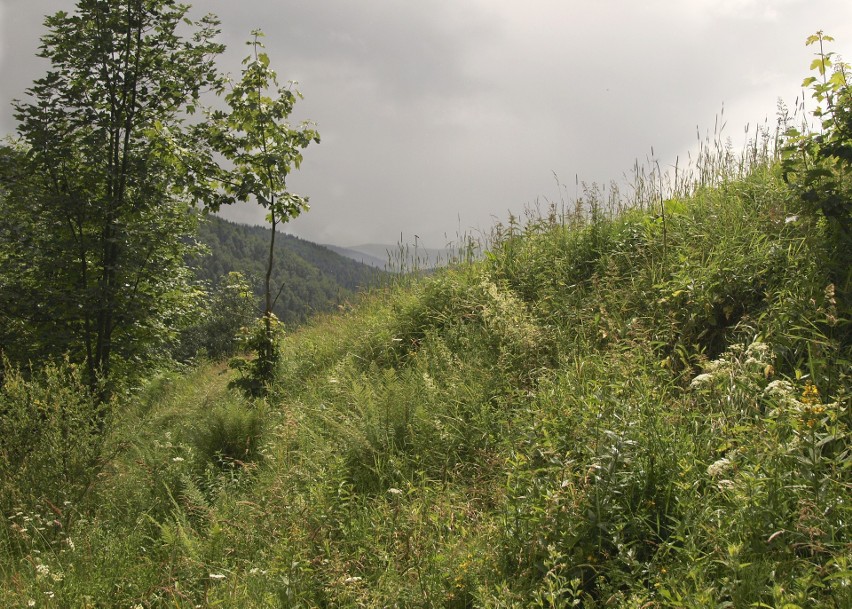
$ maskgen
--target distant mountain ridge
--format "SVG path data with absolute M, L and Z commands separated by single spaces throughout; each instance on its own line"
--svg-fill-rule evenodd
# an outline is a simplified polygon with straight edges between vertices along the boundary
M 350 298 L 359 290 L 375 285 L 383 274 L 379 267 L 358 261 L 334 251 L 330 248 L 278 231 L 275 244 L 275 262 L 272 281 L 274 291 L 282 290 L 273 311 L 284 322 L 292 325 L 304 322 L 312 313 L 332 310 Z M 209 254 L 192 261 L 191 265 L 198 279 L 214 285 L 230 272 L 237 271 L 246 276 L 259 300 L 263 292 L 263 279 L 266 270 L 270 233 L 270 228 L 240 224 L 215 216 L 209 216 L 202 220 L 199 230 L 199 240 L 209 248 Z
M 385 270 L 388 264 L 388 255 L 381 257 L 377 256 L 360 249 L 361 246 L 348 247 L 344 247 L 328 244 L 323 246 L 342 256 L 370 266 L 374 268 Z
M 345 247 L 330 245 L 324 246 L 339 254 L 382 270 L 393 272 L 407 271 L 413 269 L 430 270 L 443 266 L 458 255 L 457 250 L 450 248 L 431 248 L 399 244 L 393 245 L 369 243 L 360 245 Z

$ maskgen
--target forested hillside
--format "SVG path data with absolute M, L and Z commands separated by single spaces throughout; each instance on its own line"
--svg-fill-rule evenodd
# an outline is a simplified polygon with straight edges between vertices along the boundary
M 384 273 L 371 267 L 339 255 L 327 248 L 286 234 L 280 234 L 276 240 L 275 259 L 272 281 L 276 294 L 280 291 L 274 310 L 278 318 L 289 325 L 301 323 L 314 313 L 328 311 L 352 298 L 357 291 L 376 285 Z M 270 228 L 237 224 L 215 216 L 208 216 L 199 225 L 199 240 L 210 250 L 207 255 L 193 257 L 190 263 L 198 279 L 214 286 L 231 272 L 241 272 L 249 282 L 259 302 L 263 292 L 263 276 L 266 270 Z

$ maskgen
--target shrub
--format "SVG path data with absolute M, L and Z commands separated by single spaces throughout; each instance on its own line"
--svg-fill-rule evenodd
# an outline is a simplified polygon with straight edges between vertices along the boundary
M 250 286 L 241 273 L 231 272 L 218 283 L 211 292 L 198 321 L 183 332 L 175 352 L 175 357 L 181 361 L 187 361 L 201 353 L 215 361 L 234 355 L 240 347 L 240 332 L 242 328 L 249 326 L 256 313 L 256 300 L 252 293 Z
M 29 505 L 47 503 L 60 506 L 67 501 L 76 504 L 82 497 L 103 462 L 104 437 L 110 422 L 111 403 L 103 403 L 91 394 L 80 368 L 66 360 L 57 364 L 48 364 L 29 377 L 8 362 L 4 362 L 5 374 L 0 391 L 0 508 L 4 511 Z

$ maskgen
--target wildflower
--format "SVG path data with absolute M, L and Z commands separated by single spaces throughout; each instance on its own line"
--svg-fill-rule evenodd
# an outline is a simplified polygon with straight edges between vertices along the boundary
M 763 395 L 766 397 L 787 397 L 793 394 L 794 390 L 792 384 L 787 381 L 781 380 L 776 380 L 771 382 L 770 382 L 764 390 Z
M 813 428 L 818 420 L 826 412 L 826 406 L 822 404 L 818 388 L 812 382 L 808 381 L 802 393 L 800 400 L 803 406 L 802 411 L 802 423 L 809 428 Z
M 352 576 L 345 579 L 344 579 L 343 583 L 346 584 L 351 584 L 356 583 L 362 581 L 363 578 L 358 576 Z
M 813 428 L 820 417 L 825 411 L 825 407 L 821 405 L 816 406 L 806 406 L 802 419 L 808 428 Z
M 801 402 L 805 404 L 810 405 L 816 404 L 820 402 L 820 395 L 818 389 L 812 382 L 808 381 L 802 393 Z
M 690 389 L 697 389 L 704 385 L 710 384 L 715 376 L 710 373 L 703 373 L 698 375 L 691 381 L 690 385 Z
M 386 491 L 390 494 L 395 495 L 402 495 L 403 491 L 397 488 L 391 488 Z
M 711 477 L 716 477 L 721 474 L 725 471 L 730 467 L 731 463 L 730 459 L 726 458 L 721 458 L 710 465 L 707 469 L 707 474 Z
M 744 364 L 745 367 L 753 369 L 759 369 L 763 367 L 763 362 L 755 357 L 748 356 Z
M 723 479 L 718 482 L 717 485 L 720 490 L 723 490 L 730 489 L 734 488 L 735 484 L 733 481 L 727 479 Z
M 51 579 L 55 582 L 59 582 L 63 580 L 65 575 L 61 572 L 56 572 L 51 574 Z
M 69 550 L 73 552 L 75 549 L 75 545 L 72 539 L 70 537 L 65 540 Z
M 36 601 L 33 599 L 29 599 L 27 603 L 28 608 L 29 607 L 33 607 L 36 606 Z
M 769 355 L 770 351 L 770 346 L 760 341 L 755 341 L 750 344 L 746 351 L 756 357 Z
M 718 371 L 723 371 L 729 368 L 729 362 L 723 357 L 716 360 L 712 360 L 708 362 L 703 366 L 705 373 L 709 373 L 711 374 Z
M 44 564 L 37 564 L 36 567 L 36 571 L 37 579 L 44 578 L 50 574 L 50 570 L 48 566 Z

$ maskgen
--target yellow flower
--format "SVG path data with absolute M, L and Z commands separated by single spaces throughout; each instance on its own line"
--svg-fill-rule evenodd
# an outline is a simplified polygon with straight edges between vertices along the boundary
M 810 380 L 806 384 L 802 394 L 802 402 L 809 405 L 816 404 L 820 402 L 820 396 L 818 388 Z
M 822 404 L 818 388 L 812 382 L 808 381 L 802 393 L 801 401 L 804 406 L 802 417 L 802 421 L 806 424 L 808 428 L 813 428 L 820 417 L 826 412 L 826 407 Z

